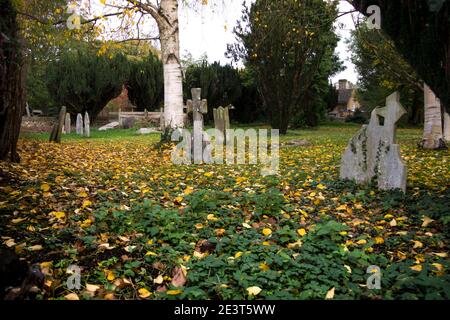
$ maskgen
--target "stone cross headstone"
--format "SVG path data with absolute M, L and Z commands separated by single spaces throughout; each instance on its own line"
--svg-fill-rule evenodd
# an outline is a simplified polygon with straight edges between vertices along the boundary
M 83 118 L 81 114 L 79 114 L 77 115 L 76 126 L 76 133 L 79 135 L 83 135 Z
M 187 100 L 187 108 L 188 114 L 193 113 L 193 135 L 192 152 L 195 165 L 203 163 L 203 154 L 204 144 L 205 140 L 203 136 L 204 127 L 203 122 L 203 115 L 208 113 L 207 100 L 201 100 L 201 88 L 191 88 L 192 100 Z
M 224 136 L 226 134 L 226 130 L 230 129 L 229 110 L 228 106 L 224 108 L 221 106 L 218 108 L 213 110 L 214 114 L 214 118 L 215 128 L 220 131 L 221 131 Z
M 89 138 L 90 136 L 90 120 L 88 112 L 85 112 L 84 121 L 84 135 Z
M 70 134 L 71 132 L 71 117 L 70 113 L 66 113 L 65 119 L 64 130 L 66 134 Z
M 397 91 L 386 99 L 386 107 L 382 108 L 379 107 L 373 110 L 369 125 L 365 125 L 351 140 L 341 160 L 340 178 L 352 180 L 360 184 L 368 184 L 376 177 L 379 189 L 384 190 L 401 189 L 404 193 L 406 190 L 407 168 L 402 159 L 400 153 L 399 145 L 395 143 L 396 122 L 407 112 L 400 103 L 400 97 Z

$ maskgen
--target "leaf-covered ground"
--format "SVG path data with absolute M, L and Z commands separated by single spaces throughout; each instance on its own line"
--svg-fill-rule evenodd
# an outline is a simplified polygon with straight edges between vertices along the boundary
M 28 136 L 20 140 L 21 164 L 0 163 L 0 219 L 1 241 L 32 263 L 38 263 L 46 276 L 45 288 L 37 298 L 48 299 L 288 299 L 416 299 L 450 298 L 449 251 L 450 216 L 449 207 L 449 151 L 421 151 L 415 147 L 421 136 L 420 130 L 400 129 L 398 136 L 403 155 L 409 167 L 407 195 L 395 192 L 379 192 L 373 187 L 360 187 L 337 179 L 341 153 L 358 126 L 338 127 L 329 126 L 313 131 L 293 131 L 281 140 L 308 139 L 312 146 L 281 148 L 281 171 L 279 177 L 262 177 L 257 166 L 228 166 L 208 165 L 176 166 L 171 163 L 169 152 L 154 149 L 158 136 L 140 137 L 125 131 L 106 133 L 95 132 L 92 139 L 81 139 L 69 135 L 61 145 L 45 143 L 45 136 Z M 367 268 L 378 265 L 382 271 L 381 290 L 369 290 L 366 286 Z M 69 290 L 66 285 L 68 265 L 81 267 L 81 290 Z

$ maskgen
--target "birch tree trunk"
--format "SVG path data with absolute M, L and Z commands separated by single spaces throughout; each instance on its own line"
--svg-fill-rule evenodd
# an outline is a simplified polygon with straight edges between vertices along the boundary
M 437 149 L 445 147 L 445 143 L 443 139 L 442 116 L 441 105 L 439 100 L 430 88 L 425 83 L 424 88 L 424 103 L 425 101 L 424 109 L 425 107 L 424 115 L 425 119 L 424 128 L 424 133 L 422 143 L 422 147 L 425 149 Z
M 183 98 L 182 70 L 180 60 L 179 28 L 178 11 L 178 0 L 162 0 L 160 4 L 160 16 L 157 20 L 160 35 L 162 58 L 164 69 L 164 121 L 165 127 L 171 127 L 172 129 L 179 128 L 184 126 Z

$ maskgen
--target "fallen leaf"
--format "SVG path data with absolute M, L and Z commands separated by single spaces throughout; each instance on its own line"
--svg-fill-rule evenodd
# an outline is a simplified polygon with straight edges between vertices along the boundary
M 300 236 L 302 236 L 306 235 L 307 232 L 306 231 L 304 228 L 300 228 L 302 229 L 298 229 L 297 232 Z
M 325 297 L 325 299 L 333 299 L 335 294 L 335 287 L 334 287 L 328 291 Z
M 156 284 L 162 284 L 164 281 L 163 276 L 161 275 L 159 275 L 152 281 Z
M 268 236 L 272 234 L 272 230 L 268 228 L 264 228 L 262 232 L 264 234 L 262 235 Z
M 435 221 L 435 220 L 432 219 L 426 216 L 425 215 L 422 219 L 423 223 L 422 222 L 422 227 L 426 227 L 431 223 Z
M 409 268 L 412 270 L 417 271 L 419 272 L 422 271 L 423 268 L 422 265 L 416 265 Z
M 250 296 L 257 296 L 262 290 L 261 288 L 256 286 L 251 286 L 253 287 L 250 287 L 246 289 L 247 291 Z
M 184 292 L 181 290 L 169 290 L 165 293 L 167 293 L 167 295 L 178 295 Z
M 144 288 L 142 288 L 138 290 L 139 296 L 144 299 L 149 297 L 153 294 L 151 292 Z
M 96 285 L 88 284 L 86 284 L 86 289 L 87 291 L 95 293 L 96 291 L 100 289 L 100 286 Z
M 65 296 L 66 301 L 67 300 L 80 300 L 77 294 L 75 293 L 71 293 Z

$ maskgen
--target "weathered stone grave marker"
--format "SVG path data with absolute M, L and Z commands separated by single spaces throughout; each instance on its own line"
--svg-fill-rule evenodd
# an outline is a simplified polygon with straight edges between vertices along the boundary
M 191 88 L 192 100 L 187 100 L 187 110 L 188 114 L 193 113 L 193 128 L 192 151 L 193 159 L 195 164 L 199 164 L 203 163 L 203 151 L 208 139 L 205 139 L 204 134 L 203 115 L 208 113 L 207 100 L 201 100 L 201 88 Z
M 65 119 L 64 130 L 64 131 L 66 134 L 70 134 L 71 132 L 71 117 L 70 113 L 66 113 Z
M 54 126 L 51 133 L 49 141 L 52 142 L 60 143 L 63 129 L 66 112 L 66 108 L 67 107 L 63 106 L 60 111 L 59 114 L 57 121 Z
M 89 138 L 90 136 L 90 120 L 88 112 L 85 112 L 84 121 L 84 135 Z
M 215 128 L 221 132 L 224 136 L 224 138 L 226 134 L 226 130 L 230 129 L 229 106 L 224 108 L 221 106 L 218 108 L 213 110 L 214 116 L 214 118 Z
M 352 138 L 341 160 L 340 178 L 352 180 L 360 184 L 368 184 L 376 177 L 379 189 L 384 190 L 401 189 L 404 193 L 406 190 L 407 168 L 402 159 L 400 153 L 399 145 L 395 143 L 396 122 L 407 112 L 400 103 L 400 97 L 398 92 L 395 92 L 386 99 L 386 107 L 382 108 L 379 107 L 373 110 L 369 125 L 364 125 L 360 131 Z
M 79 135 L 83 135 L 83 118 L 81 114 L 79 114 L 77 115 L 76 126 L 76 133 Z

